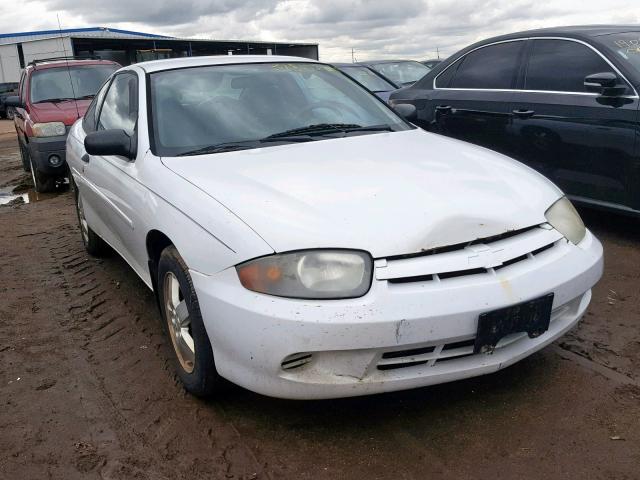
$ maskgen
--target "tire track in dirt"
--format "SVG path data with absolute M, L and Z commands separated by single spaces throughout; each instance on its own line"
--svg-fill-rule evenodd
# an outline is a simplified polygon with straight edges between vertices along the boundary
M 69 299 L 68 310 L 71 321 L 67 327 L 77 335 L 100 391 L 109 400 L 109 417 L 116 417 L 119 427 L 128 431 L 132 437 L 126 443 L 137 442 L 145 452 L 154 451 L 160 464 L 171 466 L 165 474 L 170 474 L 172 478 L 193 478 L 194 473 L 199 478 L 247 478 L 270 477 L 264 472 L 248 447 L 243 445 L 236 429 L 212 406 L 186 394 L 175 376 L 153 297 L 144 284 L 128 270 L 128 266 L 115 254 L 106 259 L 95 259 L 87 257 L 76 226 L 67 224 L 59 229 L 50 245 L 50 253 L 64 279 L 65 294 Z

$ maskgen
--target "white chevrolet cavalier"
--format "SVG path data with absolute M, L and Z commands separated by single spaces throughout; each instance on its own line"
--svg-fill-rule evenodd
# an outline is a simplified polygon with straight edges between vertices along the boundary
M 494 372 L 538 351 L 576 325 L 590 303 L 591 289 L 602 274 L 602 248 L 559 189 L 534 171 L 495 152 L 417 129 L 362 87 L 329 65 L 292 57 L 234 57 L 188 58 L 142 63 L 121 69 L 103 86 L 83 119 L 74 124 L 67 141 L 67 158 L 71 170 L 82 238 L 89 254 L 99 254 L 107 244 L 120 254 L 155 293 L 175 355 L 177 372 L 190 393 L 207 396 L 219 390 L 222 378 L 269 396 L 306 399 L 352 396 L 412 388 Z M 399 112 L 410 118 L 410 108 Z

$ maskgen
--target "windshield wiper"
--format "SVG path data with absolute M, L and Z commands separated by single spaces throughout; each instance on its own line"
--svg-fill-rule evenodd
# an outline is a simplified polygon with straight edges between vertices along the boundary
M 93 99 L 95 96 L 95 94 L 88 94 L 75 98 L 78 99 Z
M 66 101 L 70 101 L 77 100 L 74 98 L 52 98 L 50 99 L 46 99 L 40 100 L 33 103 L 58 103 Z
M 356 124 L 316 124 L 288 130 L 270 135 L 261 140 L 264 141 L 268 141 L 274 139 L 279 139 L 285 137 L 292 137 L 300 135 L 307 135 L 331 133 L 345 133 L 361 131 L 393 131 L 393 129 L 388 125 L 364 126 Z
M 225 143 L 217 144 L 178 154 L 177 156 L 187 156 L 202 155 L 207 154 L 228 152 L 249 149 L 255 147 L 255 143 L 253 141 L 251 144 L 233 143 Z
M 286 137 L 300 135 L 308 135 L 316 133 L 321 133 L 342 132 L 349 128 L 361 128 L 361 125 L 353 124 L 332 124 L 324 123 L 322 124 L 315 124 L 287 130 L 267 136 L 264 140 L 269 139 L 274 139 L 282 137 Z

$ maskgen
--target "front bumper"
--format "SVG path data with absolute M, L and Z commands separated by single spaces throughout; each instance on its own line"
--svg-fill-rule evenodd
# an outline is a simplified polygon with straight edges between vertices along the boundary
M 48 137 L 29 137 L 28 149 L 32 160 L 38 171 L 48 175 L 61 175 L 65 174 L 67 170 L 66 157 L 66 141 L 67 135 L 62 136 Z M 52 166 L 48 159 L 54 154 L 61 159 L 61 163 L 56 166 Z
M 578 247 L 562 239 L 555 247 L 525 261 L 502 268 L 499 273 L 467 276 L 434 282 L 419 282 L 399 284 L 374 279 L 371 289 L 363 298 L 331 301 L 312 301 L 285 299 L 254 293 L 241 286 L 233 267 L 210 277 L 191 270 L 205 324 L 213 347 L 218 371 L 222 376 L 243 387 L 269 396 L 300 399 L 314 399 L 353 396 L 407 389 L 451 381 L 493 372 L 512 364 L 549 344 L 575 325 L 585 312 L 591 297 L 591 289 L 601 276 L 603 267 L 601 243 L 588 231 L 585 238 Z M 469 342 L 474 340 L 479 314 L 542 296 L 551 292 L 555 293 L 550 329 L 537 338 L 530 338 L 525 334 L 516 334 L 503 338 L 492 354 L 473 354 Z

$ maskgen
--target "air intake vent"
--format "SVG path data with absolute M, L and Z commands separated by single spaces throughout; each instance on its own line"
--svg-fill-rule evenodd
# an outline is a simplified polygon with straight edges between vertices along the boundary
M 301 367 L 309 363 L 312 359 L 312 353 L 296 353 L 288 356 L 281 362 L 281 368 L 284 370 L 293 370 Z

